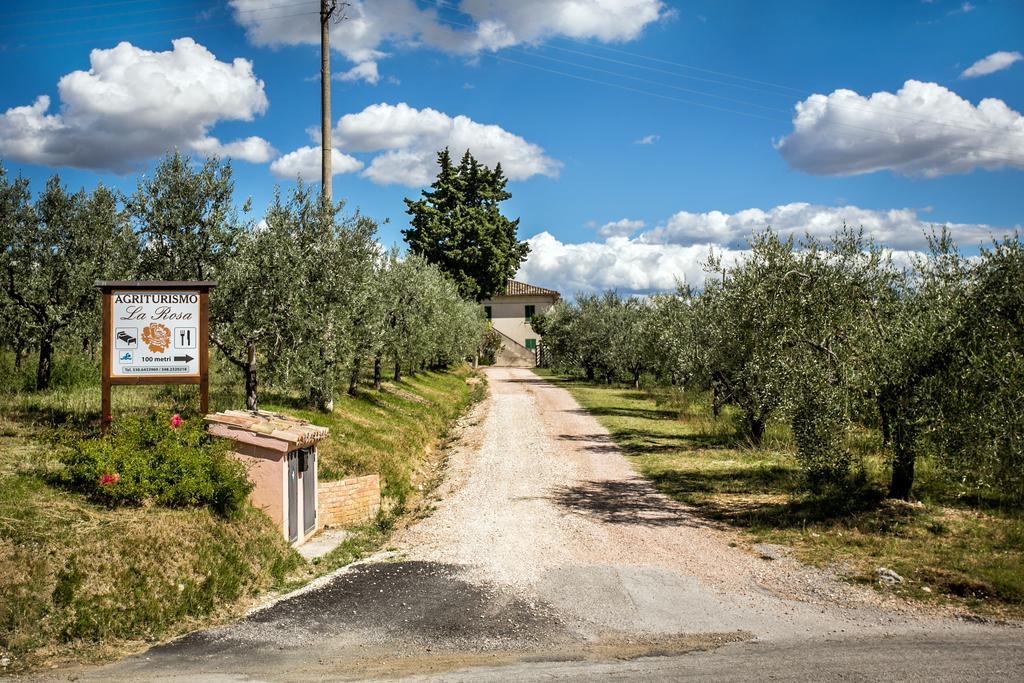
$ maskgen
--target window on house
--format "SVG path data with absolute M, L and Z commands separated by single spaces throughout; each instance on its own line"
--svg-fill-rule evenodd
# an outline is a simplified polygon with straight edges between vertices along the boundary
M 484 305 L 484 310 L 486 317 L 488 320 L 492 320 L 492 307 L 488 305 L 486 305 L 485 307 Z
M 524 317 L 525 321 L 529 322 L 536 312 L 535 309 L 535 305 L 525 305 L 525 315 Z
M 525 347 L 530 350 L 535 350 L 537 346 L 537 340 L 533 338 L 527 338 L 525 341 Z

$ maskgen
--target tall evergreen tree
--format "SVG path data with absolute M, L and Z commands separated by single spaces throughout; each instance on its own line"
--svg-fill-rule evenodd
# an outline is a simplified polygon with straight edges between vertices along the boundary
M 507 180 L 499 163 L 492 169 L 478 162 L 467 149 L 458 166 L 453 165 L 449 151 L 445 149 L 438 153 L 439 174 L 429 190 L 424 190 L 420 200 L 406 199 L 407 212 L 411 217 L 411 228 L 402 231 L 411 251 L 438 266 L 453 279 L 464 297 L 478 301 L 488 298 L 501 290 L 508 279 L 514 275 L 530 250 L 528 244 L 517 239 L 518 219 L 510 220 L 501 213 L 500 204 L 512 196 L 506 189 Z

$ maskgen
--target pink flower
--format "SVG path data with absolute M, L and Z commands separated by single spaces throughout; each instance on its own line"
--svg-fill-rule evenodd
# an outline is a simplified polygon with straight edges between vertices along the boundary
M 171 418 L 170 423 L 171 428 L 177 428 L 181 426 L 184 421 L 179 414 L 174 414 Z
M 120 478 L 119 474 L 115 473 L 104 473 L 100 478 L 99 482 L 101 486 L 106 486 L 115 484 L 119 482 Z

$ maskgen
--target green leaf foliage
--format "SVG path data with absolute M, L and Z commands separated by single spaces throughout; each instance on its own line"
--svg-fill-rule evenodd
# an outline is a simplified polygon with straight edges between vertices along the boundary
M 115 421 L 110 435 L 85 439 L 76 437 L 67 440 L 60 458 L 65 468 L 54 476 L 56 483 L 83 493 L 98 501 L 112 506 L 144 504 L 150 502 L 167 507 L 207 507 L 224 516 L 236 514 L 242 509 L 252 488 L 243 464 L 228 454 L 228 441 L 211 437 L 207 432 L 203 421 L 196 417 L 178 423 L 169 414 L 155 413 L 143 416 L 124 416 Z
M 424 190 L 420 200 L 406 199 L 407 213 L 411 216 L 410 227 L 402 232 L 411 251 L 437 266 L 453 279 L 463 297 L 476 301 L 487 299 L 504 288 L 508 279 L 514 276 L 529 250 L 528 244 L 517 240 L 518 219 L 510 220 L 501 213 L 500 204 L 512 196 L 506 189 L 507 180 L 499 162 L 493 170 L 478 162 L 467 149 L 458 166 L 453 165 L 449 152 L 446 148 L 438 154 L 439 173 L 430 190 Z

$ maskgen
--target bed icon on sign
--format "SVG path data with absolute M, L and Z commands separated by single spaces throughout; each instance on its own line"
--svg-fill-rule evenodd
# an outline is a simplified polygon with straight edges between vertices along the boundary
M 137 348 L 138 340 L 138 332 L 137 328 L 131 327 L 117 328 L 115 335 L 115 347 L 120 349 L 129 348 L 133 349 Z

